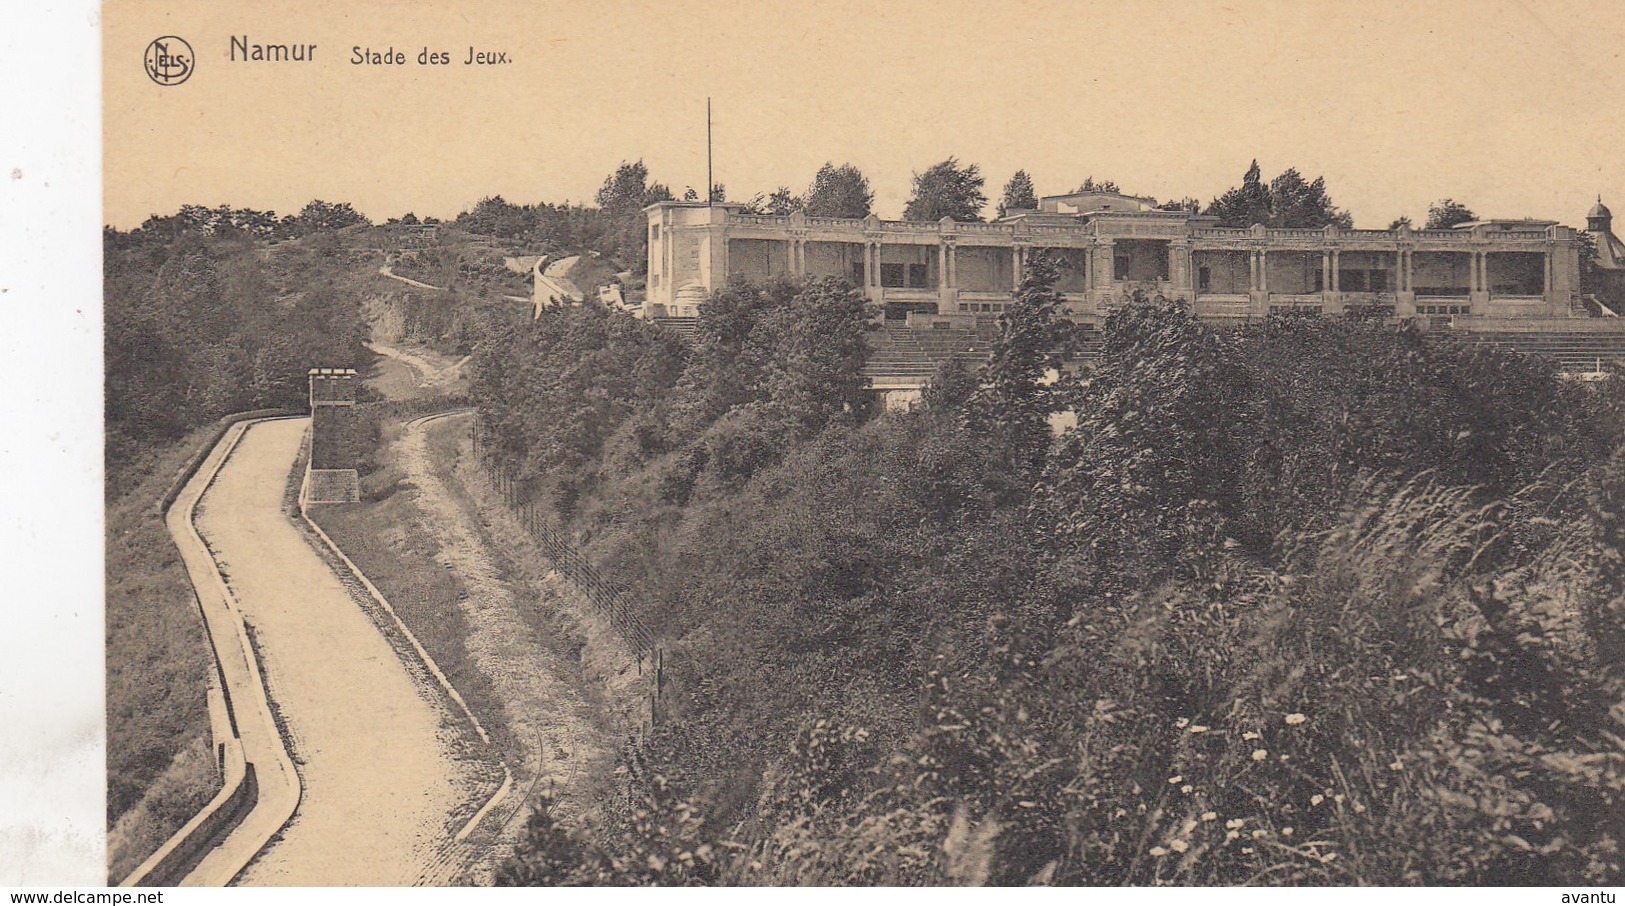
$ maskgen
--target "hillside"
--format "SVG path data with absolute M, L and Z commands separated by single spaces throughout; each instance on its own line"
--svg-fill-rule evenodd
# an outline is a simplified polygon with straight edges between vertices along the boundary
M 919 411 L 869 420 L 860 394 L 868 311 L 839 284 L 727 289 L 704 309 L 693 346 L 636 321 L 586 309 L 552 311 L 477 342 L 471 367 L 484 451 L 637 602 L 666 652 L 665 719 L 625 762 L 636 812 L 577 820 L 540 810 L 503 883 L 818 884 L 1487 884 L 1618 883 L 1618 803 L 1617 740 L 1625 692 L 1624 634 L 1625 382 L 1567 383 L 1548 362 L 1498 350 L 1431 343 L 1394 326 L 1288 318 L 1216 333 L 1175 302 L 1148 299 L 1113 315 L 1087 369 L 1052 386 L 1039 381 L 1066 334 L 1043 276 L 1030 276 L 984 370 L 946 366 Z M 1052 438 L 1047 419 L 1065 409 L 1077 424 Z

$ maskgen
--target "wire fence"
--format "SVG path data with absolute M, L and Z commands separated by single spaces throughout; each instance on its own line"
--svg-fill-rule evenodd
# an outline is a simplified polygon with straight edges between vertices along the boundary
M 641 666 L 646 657 L 653 658 L 658 681 L 661 677 L 661 658 L 654 635 L 638 616 L 624 588 L 606 578 L 568 541 L 566 537 L 532 501 L 523 500 L 522 490 L 507 468 L 486 450 L 480 442 L 480 426 L 476 417 L 473 432 L 475 454 L 487 478 L 502 497 L 506 505 L 538 544 L 560 574 L 581 591 L 633 650 Z

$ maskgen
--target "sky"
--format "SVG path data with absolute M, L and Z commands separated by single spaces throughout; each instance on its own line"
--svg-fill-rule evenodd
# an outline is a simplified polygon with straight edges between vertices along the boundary
M 105 221 L 126 228 L 185 203 L 243 206 L 292 213 L 312 198 L 349 202 L 378 222 L 408 212 L 449 218 L 489 194 L 517 203 L 587 201 L 619 162 L 640 159 L 676 192 L 705 185 L 705 101 L 712 97 L 716 178 L 735 200 L 786 185 L 800 191 L 824 161 L 854 163 L 869 177 L 881 217 L 899 217 L 914 174 L 949 156 L 980 166 L 992 200 L 1016 168 L 1028 170 L 1042 195 L 1066 192 L 1090 175 L 1160 199 L 1211 198 L 1237 183 L 1255 157 L 1267 178 L 1289 167 L 1326 179 L 1331 197 L 1363 227 L 1383 227 L 1402 214 L 1421 222 L 1431 201 L 1452 196 L 1486 217 L 1543 217 L 1579 225 L 1598 193 L 1625 209 L 1625 4 L 1540 2 L 1115 2 L 846 0 L 689 3 L 558 0 L 554 2 L 169 2 L 109 0 L 103 10 Z M 185 37 L 198 55 L 196 72 L 181 86 L 159 87 L 143 74 L 142 55 L 153 37 Z M 231 35 L 259 43 L 315 43 L 312 63 L 231 62 Z M 405 52 L 404 66 L 351 66 L 354 46 Z M 470 49 L 507 52 L 508 65 L 463 65 Z M 451 66 L 419 66 L 416 57 L 424 49 L 449 51 Z

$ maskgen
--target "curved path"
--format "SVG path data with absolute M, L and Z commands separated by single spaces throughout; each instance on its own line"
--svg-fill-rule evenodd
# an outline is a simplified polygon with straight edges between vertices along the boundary
M 262 661 L 266 684 L 298 766 L 304 792 L 292 819 L 240 876 L 239 883 L 255 885 L 401 885 L 451 882 L 467 857 L 453 837 L 484 799 L 478 764 L 459 755 L 460 732 L 456 718 L 407 665 L 283 508 L 291 470 L 300 450 L 308 419 L 262 422 L 249 428 L 203 497 L 197 524 L 231 586 Z
M 166 513 L 166 523 L 196 592 L 218 668 L 209 688 L 211 722 L 223 773 L 223 789 L 207 807 L 130 877 L 144 879 L 166 852 L 188 844 L 187 837 L 202 833 L 205 821 L 217 821 L 233 810 L 248 768 L 253 769 L 252 808 L 203 854 L 179 882 L 187 886 L 225 886 L 291 817 L 300 799 L 299 779 L 274 720 L 264 691 L 262 675 L 240 612 L 215 559 L 196 527 L 197 507 L 246 433 L 257 421 L 232 426 L 205 459 Z M 307 419 L 289 421 L 302 432 Z

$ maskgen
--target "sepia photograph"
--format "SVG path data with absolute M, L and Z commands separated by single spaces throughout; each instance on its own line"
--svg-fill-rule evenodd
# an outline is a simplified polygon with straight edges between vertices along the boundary
M 73 603 L 101 617 L 107 887 L 1545 887 L 1609 903 L 1625 872 L 1625 7 L 1593 2 L 1095 2 L 1091 0 L 652 2 L 106 0 L 100 9 L 100 211 L 101 487 L 105 600 Z

